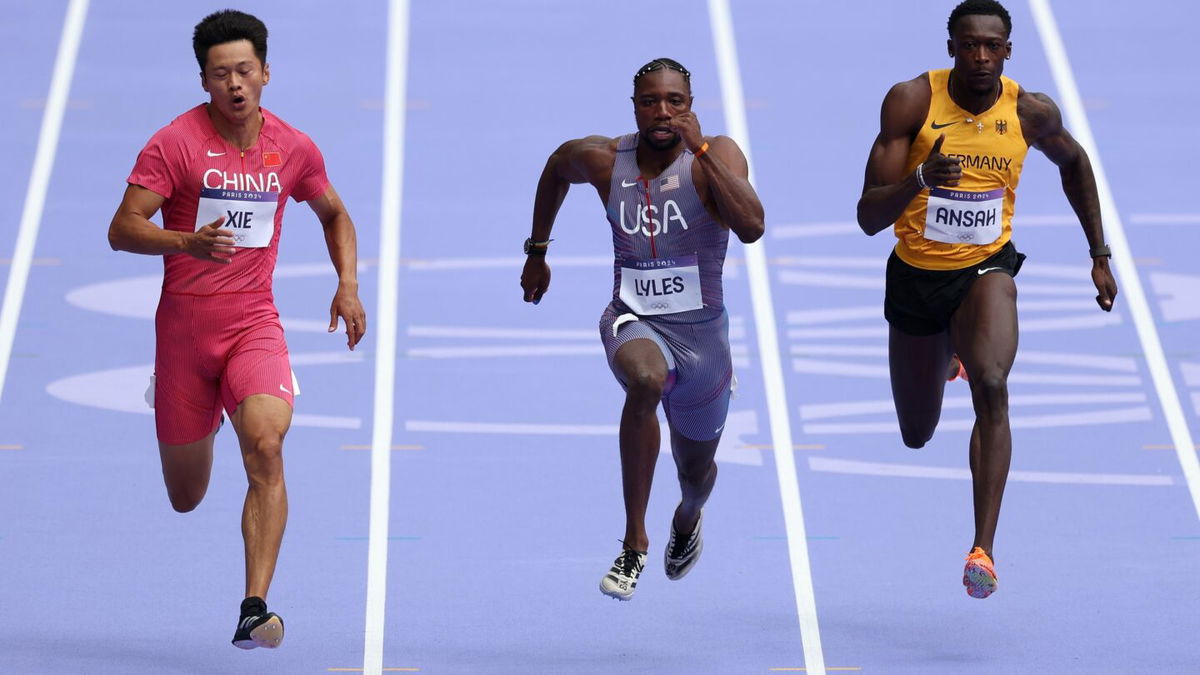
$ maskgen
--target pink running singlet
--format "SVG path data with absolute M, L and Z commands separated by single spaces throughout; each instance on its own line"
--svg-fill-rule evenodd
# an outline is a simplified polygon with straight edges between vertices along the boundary
M 263 108 L 264 123 L 255 147 L 242 151 L 221 138 L 202 103 L 157 132 L 141 152 L 127 182 L 162 195 L 164 229 L 191 232 L 223 215 L 221 228 L 233 231 L 236 249 L 230 265 L 200 260 L 185 254 L 164 255 L 164 284 L 156 318 L 155 407 L 157 435 L 161 443 L 179 445 L 199 440 L 216 429 L 222 407 L 231 415 L 245 397 L 255 394 L 270 394 L 293 404 L 293 384 L 287 350 L 272 293 L 272 281 L 286 200 L 307 201 L 323 195 L 329 186 L 322 156 L 312 140 Z

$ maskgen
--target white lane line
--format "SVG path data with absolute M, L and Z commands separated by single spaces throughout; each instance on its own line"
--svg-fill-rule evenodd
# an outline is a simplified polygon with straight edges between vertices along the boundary
M 1200 213 L 1183 213 L 1181 214 L 1131 214 L 1129 221 L 1136 225 L 1200 225 Z
M 814 589 L 795 461 L 783 370 L 764 242 L 760 241 L 745 247 L 746 263 L 756 326 L 759 354 L 767 397 L 768 412 L 792 570 L 792 577 L 806 672 L 825 674 L 825 663 L 820 639 Z M 723 110 L 729 134 L 744 151 L 750 170 L 750 181 L 754 181 L 750 142 L 729 0 L 709 0 L 708 5 L 722 95 Z
M 810 468 L 815 471 L 878 476 L 961 480 L 971 480 L 970 469 L 885 463 L 877 463 L 821 457 L 809 457 Z M 1008 480 L 1014 482 L 1138 486 L 1170 486 L 1175 484 L 1173 477 L 1147 474 L 1102 474 L 1011 470 L 1008 475 Z
M 470 269 L 497 269 L 510 270 L 519 268 L 524 264 L 525 258 L 518 256 L 507 256 L 503 257 L 410 259 L 404 263 L 414 271 L 452 271 Z M 613 257 L 593 256 L 555 256 L 555 266 L 559 268 L 570 267 L 613 267 Z
M 563 356 L 604 354 L 604 349 L 597 339 L 596 344 L 539 345 L 521 345 L 462 347 L 433 347 L 411 348 L 405 352 L 409 358 L 438 358 L 449 359 L 515 357 Z
M 1118 210 L 1116 206 L 1090 125 L 1049 0 L 1030 0 L 1030 4 L 1054 78 L 1069 128 L 1088 153 L 1094 171 L 1106 233 L 1113 253 L 1112 258 L 1122 285 L 1122 292 L 1132 316 L 1155 387 L 1197 515 L 1200 518 L 1200 464 L 1179 396 L 1176 390 L 1148 302 Z
M 1028 395 L 1014 394 L 1009 401 L 1010 408 L 1062 405 L 1078 405 L 1100 403 L 1145 403 L 1146 395 L 1142 392 L 1120 392 L 1096 394 L 1036 394 Z M 810 404 L 800 405 L 800 415 L 803 420 L 823 419 L 873 414 L 893 414 L 895 409 L 893 400 L 889 399 Z M 943 410 L 973 408 L 970 396 L 950 396 L 943 399 Z
M 508 328 L 429 325 L 414 325 L 407 328 L 407 335 L 414 337 L 514 339 L 525 340 L 597 340 L 597 331 L 591 330 L 514 329 Z
M 1138 422 L 1150 422 L 1153 418 L 1151 410 L 1148 406 L 1069 413 L 1029 416 L 1019 415 L 1010 415 L 1010 424 L 1013 429 L 1076 427 L 1092 428 L 1099 425 L 1126 424 Z M 805 433 L 812 435 L 837 434 L 899 433 L 898 423 L 893 419 L 886 422 L 818 423 L 803 425 Z M 939 432 L 961 431 L 970 433 L 976 422 L 973 418 L 942 419 L 938 425 Z
M 390 469 L 395 393 L 395 372 L 398 323 L 398 298 L 401 233 L 406 86 L 408 66 L 409 4 L 407 0 L 390 0 L 388 10 L 388 33 L 385 82 L 385 97 L 378 289 L 378 307 L 374 324 L 377 332 L 375 382 L 369 507 L 368 560 L 364 638 L 363 672 L 369 674 L 383 673 L 390 493 Z
M 32 168 L 0 312 L 0 399 L 2 397 L 18 321 L 34 253 L 64 116 L 88 8 L 88 0 L 72 0 L 67 9 Z

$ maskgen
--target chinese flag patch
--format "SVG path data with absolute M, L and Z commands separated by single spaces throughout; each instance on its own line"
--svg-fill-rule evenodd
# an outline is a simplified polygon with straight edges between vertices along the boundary
M 282 162 L 281 153 L 277 152 L 263 152 L 263 165 L 266 167 L 280 166 Z

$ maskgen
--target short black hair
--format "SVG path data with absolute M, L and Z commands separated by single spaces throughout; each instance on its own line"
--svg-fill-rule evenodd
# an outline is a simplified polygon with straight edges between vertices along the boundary
M 1006 9 L 996 0 L 964 0 L 952 10 L 948 20 L 947 28 L 951 38 L 953 38 L 955 26 L 961 17 L 971 15 L 991 15 L 999 17 L 1002 21 L 1007 35 L 1011 35 L 1012 29 L 1011 17 Z
M 266 64 L 268 31 L 264 23 L 255 16 L 240 11 L 227 9 L 215 12 L 205 17 L 195 28 L 193 38 L 193 48 L 201 70 L 205 68 L 209 49 L 217 45 L 246 39 L 252 43 L 255 53 L 261 63 Z
M 651 61 L 641 67 L 635 74 L 633 78 L 633 83 L 635 87 L 640 78 L 648 73 L 666 69 L 677 71 L 682 74 L 688 85 L 689 91 L 691 86 L 690 79 L 690 73 L 681 63 L 669 58 L 659 58 Z

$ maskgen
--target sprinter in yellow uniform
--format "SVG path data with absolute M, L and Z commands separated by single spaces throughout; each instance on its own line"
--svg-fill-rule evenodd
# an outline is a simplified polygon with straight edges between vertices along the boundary
M 871 149 L 857 216 L 861 228 L 871 236 L 893 225 L 898 242 L 888 261 L 885 315 L 889 323 L 889 360 L 893 395 L 904 444 L 918 449 L 931 439 L 938 422 L 948 369 L 963 367 L 968 377 L 976 419 L 968 450 L 973 478 L 975 535 L 962 580 L 970 597 L 985 598 L 997 589 L 992 547 L 1011 456 L 1007 379 L 1017 349 L 1016 275 L 1024 258 L 1011 243 L 1015 191 L 1028 146 L 1039 149 L 1060 168 L 1064 192 L 1082 225 L 1090 250 L 1098 306 L 1109 312 L 1118 289 L 1109 267 L 1093 171 L 1085 151 L 1063 127 L 1060 111 L 1047 95 L 1028 92 L 1002 74 L 1004 61 L 1011 57 L 1011 20 L 1007 11 L 995 0 L 966 0 L 953 9 L 948 22 L 948 53 L 954 60 L 953 69 L 932 71 L 893 86 L 883 101 L 880 132 Z

